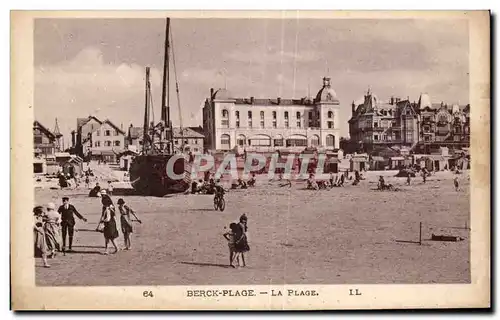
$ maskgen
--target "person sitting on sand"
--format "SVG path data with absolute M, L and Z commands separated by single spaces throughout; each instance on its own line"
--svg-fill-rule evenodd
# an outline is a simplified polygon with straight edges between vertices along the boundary
M 95 186 L 89 193 L 89 197 L 99 197 L 100 192 L 101 190 L 101 186 L 100 188 L 98 181 Z
M 252 173 L 251 177 L 248 182 L 248 186 L 250 187 L 254 187 L 256 182 L 255 173 Z
M 453 180 L 455 189 L 458 193 L 459 190 L 459 183 L 457 175 Z

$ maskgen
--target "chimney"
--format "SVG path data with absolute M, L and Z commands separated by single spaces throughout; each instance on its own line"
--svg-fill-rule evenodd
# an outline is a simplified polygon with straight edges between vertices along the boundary
M 354 116 L 356 110 L 354 109 L 356 109 L 355 106 L 355 102 L 353 101 L 351 106 L 352 108 L 352 116 Z
M 76 143 L 76 135 L 75 137 L 76 132 L 73 130 L 72 132 L 71 130 L 72 142 L 72 147 L 75 147 Z
M 281 97 L 278 97 L 277 100 L 277 101 L 278 106 L 281 102 Z
M 394 98 L 395 97 L 391 96 L 390 103 L 392 105 L 394 105 Z
M 254 97 L 252 97 L 254 96 L 250 97 L 250 102 L 253 106 L 254 102 Z
M 123 123 L 121 123 L 120 128 L 123 132 Z
M 210 100 L 212 100 L 214 95 L 214 89 L 212 88 L 210 88 Z

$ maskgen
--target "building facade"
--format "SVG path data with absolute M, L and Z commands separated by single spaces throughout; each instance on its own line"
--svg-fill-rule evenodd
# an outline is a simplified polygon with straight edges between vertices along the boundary
M 358 105 L 352 104 L 352 115 L 349 121 L 349 131 L 351 139 L 351 143 L 356 144 L 360 151 L 370 152 L 379 147 L 385 146 L 392 147 L 406 147 L 415 152 L 428 152 L 433 149 L 445 146 L 456 148 L 469 147 L 470 118 L 469 105 L 461 107 L 457 105 L 449 106 L 443 103 L 437 104 L 431 104 L 428 94 L 422 94 L 417 102 L 411 102 L 407 99 L 392 98 L 387 102 L 380 101 L 369 90 L 364 97 L 364 102 Z
M 204 135 L 199 132 L 199 127 L 187 127 L 182 129 L 174 127 L 172 136 L 173 138 L 174 150 L 178 151 L 187 152 L 191 152 L 195 154 L 199 153 L 203 153 L 204 149 Z M 143 142 L 143 132 L 144 132 L 142 127 L 135 127 L 131 124 L 129 127 L 128 133 L 126 139 L 127 144 L 127 148 L 135 152 L 140 152 L 142 148 Z
M 76 136 L 73 140 L 77 154 L 83 157 L 94 159 L 99 159 L 104 161 L 113 162 L 117 160 L 117 155 L 125 150 L 125 132 L 109 120 L 107 119 L 102 121 L 90 115 L 88 118 L 77 118 L 77 130 L 71 134 L 76 135 Z
M 270 152 L 282 149 L 291 149 L 302 150 L 307 147 L 315 147 L 329 149 L 337 149 L 339 145 L 340 103 L 335 92 L 331 87 L 330 78 L 324 77 L 323 86 L 314 98 L 307 97 L 300 99 L 283 99 L 279 97 L 275 99 L 235 98 L 225 88 L 215 91 L 211 88 L 210 98 L 206 100 L 203 110 L 203 127 L 205 138 L 205 146 L 207 150 L 218 151 L 227 151 L 239 148 L 249 151 L 264 152 Z

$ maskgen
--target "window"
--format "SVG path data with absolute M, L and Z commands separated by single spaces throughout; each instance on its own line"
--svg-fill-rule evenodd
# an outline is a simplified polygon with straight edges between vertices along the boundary
M 239 111 L 236 111 L 235 114 L 236 119 L 239 120 L 240 119 L 240 115 Z
M 34 138 L 34 142 L 35 144 L 39 144 L 43 143 L 43 137 L 41 136 L 35 136 Z
M 96 136 L 100 136 L 100 130 L 97 130 L 96 132 Z
M 297 126 L 297 128 L 301 128 L 301 121 L 299 120 L 297 120 L 297 124 L 296 122 Z
M 198 144 L 198 139 L 193 139 L 194 144 Z
M 308 117 L 311 121 L 313 118 L 313 112 L 311 111 L 309 111 L 308 116 Z
M 238 120 L 237 119 L 235 124 L 237 129 L 238 128 L 240 127 L 240 121 Z
M 311 146 L 319 146 L 319 137 L 315 135 L 311 138 Z
M 227 119 L 222 119 L 221 122 L 221 126 L 224 128 L 229 128 L 229 120 Z
M 111 135 L 111 131 L 109 130 L 105 130 L 105 136 L 110 136 Z
M 327 135 L 326 138 L 326 146 L 329 147 L 334 147 L 335 145 L 335 137 L 332 135 Z
M 333 129 L 334 127 L 334 122 L 332 121 L 328 121 L 327 124 L 329 129 Z
M 228 118 L 228 111 L 225 109 L 223 109 L 222 112 L 222 118 Z
M 285 111 L 284 114 L 285 121 L 286 120 L 290 119 L 289 118 L 288 111 Z
M 119 132 L 118 134 L 118 130 L 114 130 L 114 136 L 118 136 Z
M 284 145 L 284 143 L 283 138 L 278 138 L 274 139 L 274 146 L 276 147 L 280 147 Z
M 105 145 L 106 147 L 110 147 L 112 144 L 112 142 L 110 140 L 106 140 L 108 141 L 105 141 Z
M 461 132 L 461 127 L 457 126 L 455 128 L 455 132 L 456 134 L 460 134 Z
M 271 146 L 271 142 L 270 138 L 259 138 L 257 139 L 253 139 L 249 140 L 249 146 L 250 144 L 253 146 Z
M 121 142 L 119 140 L 115 140 L 117 141 L 114 141 L 114 146 L 115 146 L 119 147 L 121 144 Z
M 221 145 L 222 149 L 229 149 L 230 147 L 230 136 L 228 134 L 225 134 L 221 135 Z
M 374 128 L 378 128 L 378 122 L 374 122 L 373 124 Z
M 184 144 L 189 144 L 189 140 L 187 139 L 185 139 L 184 142 Z
M 379 139 L 378 135 L 374 135 L 374 140 L 377 141 L 378 141 L 378 137 Z
M 264 111 L 261 111 L 260 114 L 260 127 L 263 128 L 264 128 L 265 124 L 264 119 Z
M 176 145 L 180 144 L 179 143 L 178 139 L 175 139 L 174 144 Z
M 423 127 L 424 132 L 427 132 L 425 133 L 430 132 L 430 127 L 427 125 Z
M 297 128 L 301 128 L 301 114 L 300 112 L 296 112 L 296 117 L 297 119 L 296 124 Z
M 273 111 L 272 114 L 274 120 L 278 119 L 277 118 L 277 112 L 275 111 Z
M 306 147 L 307 145 L 307 140 L 305 139 L 287 139 L 286 142 L 286 146 L 289 147 Z
M 248 111 L 248 127 L 251 128 L 252 128 L 252 111 Z
M 301 113 L 300 112 L 296 112 L 296 118 L 299 119 L 301 118 Z
M 243 146 L 245 145 L 246 139 L 244 135 L 241 135 L 237 137 L 237 145 L 239 146 Z
M 332 111 L 328 111 L 328 115 L 327 113 L 328 117 L 328 118 L 332 118 L 333 116 L 333 112 Z
M 94 147 L 100 147 L 100 141 L 96 141 L 94 144 Z

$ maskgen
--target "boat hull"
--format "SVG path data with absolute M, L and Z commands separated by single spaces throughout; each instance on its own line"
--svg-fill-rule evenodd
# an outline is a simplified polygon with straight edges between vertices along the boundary
M 189 187 L 191 182 L 190 175 L 190 164 L 185 158 L 178 158 L 174 159 L 173 170 L 176 175 L 182 175 L 183 179 L 175 179 L 167 174 L 167 165 L 169 161 L 175 155 L 141 155 L 134 158 L 129 171 L 131 184 L 137 193 L 148 196 L 163 196 L 168 194 L 185 192 Z

